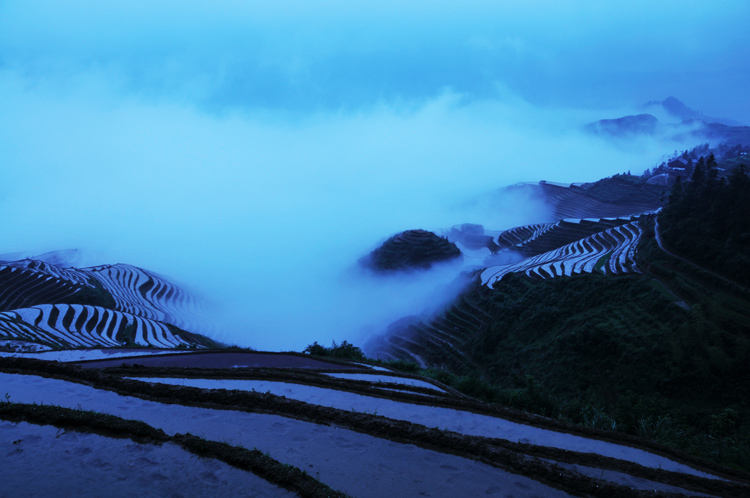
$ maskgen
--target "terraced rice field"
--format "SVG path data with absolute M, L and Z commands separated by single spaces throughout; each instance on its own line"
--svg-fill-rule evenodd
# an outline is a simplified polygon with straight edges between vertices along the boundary
M 54 426 L 0 421 L 0 444 L 11 451 L 3 458 L 2 496 L 47 497 L 59 496 L 96 497 L 105 489 L 107 497 L 186 496 L 244 496 L 250 489 L 255 497 L 270 498 L 295 497 L 295 493 L 278 487 L 255 475 L 214 459 L 202 459 L 172 443 L 158 444 L 139 443 L 128 439 L 117 439 L 100 435 L 60 429 Z
M 190 344 L 173 333 L 164 323 L 128 313 L 109 310 L 98 306 L 57 304 L 58 305 L 41 305 L 0 313 L 0 329 L 5 337 L 32 342 L 41 342 L 61 348 L 106 346 L 115 347 L 121 346 L 125 341 L 125 332 L 128 327 L 132 327 L 133 343 L 140 346 L 152 346 L 170 348 Z
M 445 262 L 461 258 L 461 253 L 455 245 L 431 232 L 420 229 L 416 230 L 408 230 L 395 235 L 387 240 L 367 256 L 361 259 L 360 263 L 377 271 L 387 271 L 413 269 L 419 268 L 425 269 L 436 263 Z
M 156 350 L 152 348 L 144 349 L 113 348 L 85 349 L 78 349 L 68 350 L 49 350 L 37 352 L 29 352 L 25 353 L 0 351 L 0 357 L 19 357 L 36 359 L 66 363 L 71 362 L 89 362 L 99 360 L 108 360 L 117 359 L 121 361 L 134 361 L 133 359 L 141 356 L 154 357 L 164 355 L 174 355 L 190 353 L 190 351 L 185 350 L 175 351 L 174 349 Z
M 535 185 L 528 185 L 524 188 L 536 190 L 539 196 L 543 198 L 550 209 L 554 218 L 584 218 L 608 216 L 626 216 L 637 213 L 655 210 L 663 205 L 662 197 L 665 189 L 659 186 L 644 184 L 634 185 L 627 177 L 613 177 L 591 184 L 581 184 L 563 185 L 550 182 L 541 182 Z
M 169 323 L 186 330 L 197 330 L 206 325 L 200 313 L 205 310 L 199 301 L 165 277 L 131 265 L 117 264 L 81 269 L 82 273 L 98 281 L 115 299 L 117 310 L 153 320 Z
M 617 274 L 637 272 L 635 261 L 635 251 L 642 232 L 637 221 L 630 221 L 593 234 L 551 250 L 525 259 L 518 263 L 487 268 L 481 275 L 482 283 L 491 287 L 509 273 L 522 273 L 531 278 L 544 279 L 577 274 L 595 272 L 599 260 L 603 260 L 602 272 L 609 274 Z M 519 250 L 532 244 L 527 241 L 519 247 Z M 541 236 L 530 240 L 533 241 L 540 240 Z M 551 228 L 544 233 L 552 233 Z
M 183 330 L 205 330 L 208 322 L 201 317 L 204 310 L 202 303 L 164 277 L 129 265 L 108 265 L 83 269 L 63 268 L 41 261 L 27 259 L 0 264 L 0 340 L 6 340 L 5 345 L 26 343 L 35 347 L 67 348 L 104 346 L 116 347 L 128 344 L 168 348 L 191 345 L 205 345 L 203 339 Z M 84 295 L 102 302 L 93 304 L 69 304 Z M 108 300 L 114 303 L 111 308 L 103 305 Z
M 461 246 L 470 237 L 492 237 L 492 244 L 499 249 L 496 254 L 488 256 L 478 272 L 478 282 L 490 288 L 500 284 L 503 278 L 512 273 L 534 280 L 542 280 L 596 273 L 615 275 L 640 273 L 636 263 L 636 250 L 642 234 L 640 222 L 653 213 L 644 213 L 631 216 L 584 219 L 567 219 L 554 223 L 526 225 L 501 232 L 488 231 L 477 225 L 455 227 L 447 234 Z M 459 295 L 449 307 L 437 313 L 419 317 L 406 318 L 394 323 L 384 334 L 371 340 L 367 347 L 368 355 L 385 359 L 401 359 L 414 362 L 425 368 L 434 366 L 451 368 L 472 365 L 472 361 L 465 352 L 468 344 L 480 337 L 493 321 L 486 308 L 486 301 L 475 302 L 473 297 L 465 293 Z M 491 264 L 499 259 L 507 262 L 503 264 Z
M 21 266 L 13 266 L 4 263 L 0 268 L 0 310 L 9 310 L 44 303 L 55 303 L 70 297 L 79 292 L 84 285 L 89 284 L 59 275 L 55 272 L 41 270 L 35 267 Z M 53 265 L 44 265 L 48 267 Z
M 486 415 L 447 408 L 408 403 L 325 388 L 292 383 L 257 380 L 241 380 L 186 378 L 159 378 L 138 377 L 130 379 L 148 382 L 156 382 L 171 385 L 191 386 L 206 389 L 222 389 L 264 392 L 313 404 L 322 405 L 330 404 L 334 408 L 365 413 L 374 413 L 392 419 L 405 421 L 467 435 L 491 437 L 538 445 L 592 453 L 628 461 L 649 467 L 707 477 L 715 477 L 664 457 L 633 448 L 534 427 Z
M 617 496 L 706 496 L 744 496 L 750 489 L 741 482 L 745 476 L 626 436 L 585 429 L 477 403 L 431 380 L 350 364 L 347 371 L 336 371 L 337 364 L 328 364 L 328 370 L 264 369 L 117 368 L 101 373 L 95 369 L 80 370 L 54 363 L 0 358 L 0 383 L 12 403 L 42 403 L 106 413 L 128 420 L 140 420 L 176 439 L 187 432 L 237 448 L 256 448 L 281 464 L 301 470 L 317 482 L 354 497 L 411 496 L 507 496 L 522 497 Z M 140 448 L 132 442 L 102 438 L 90 443 L 89 435 L 82 435 L 84 462 L 94 462 L 94 468 L 103 467 L 108 449 L 118 454 L 109 465 L 118 473 L 122 463 L 118 458 L 134 453 L 147 459 L 134 462 L 146 473 L 164 475 L 154 483 L 158 490 L 169 490 L 170 464 L 162 472 L 155 448 Z M 12 450 L 12 441 L 19 438 L 24 448 L 40 447 L 42 439 L 55 453 L 80 449 L 81 443 L 55 439 L 57 428 L 0 422 L 2 441 Z M 214 476 L 204 489 L 228 490 L 254 476 L 237 469 L 232 474 L 208 455 L 196 475 Z M 4 459 L 23 476 L 22 457 L 10 451 Z M 284 496 L 285 491 L 265 482 L 261 496 Z M 76 464 L 67 468 L 68 477 L 85 472 L 87 468 Z M 124 479 L 142 489 L 146 482 L 133 475 Z M 185 461 L 178 448 L 167 447 L 178 463 Z M 75 478 L 60 483 L 75 490 Z
M 440 313 L 423 319 L 414 317 L 397 322 L 383 335 L 373 338 L 368 345 L 368 351 L 372 356 L 387 359 L 402 359 L 416 363 L 425 368 L 436 365 L 435 352 L 439 352 L 440 358 L 438 365 L 464 365 L 473 363 L 464 352 L 465 346 L 483 330 L 492 320 L 485 309 L 484 302 L 475 302 L 471 295 L 465 293 L 458 296 L 451 306 Z

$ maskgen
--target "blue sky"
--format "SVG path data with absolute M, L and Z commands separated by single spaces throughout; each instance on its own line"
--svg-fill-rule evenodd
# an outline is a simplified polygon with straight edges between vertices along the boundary
M 581 124 L 638 111 L 638 105 L 672 95 L 703 113 L 750 123 L 749 3 L 744 1 L 694 2 L 564 2 L 380 2 L 366 7 L 347 2 L 147 1 L 110 2 L 0 1 L 0 161 L 4 175 L 0 195 L 5 224 L 0 253 L 22 251 L 32 254 L 75 247 L 97 254 L 95 262 L 128 262 L 170 275 L 226 306 L 225 340 L 262 347 L 300 349 L 314 340 L 351 339 L 421 307 L 436 285 L 452 278 L 448 273 L 405 282 L 374 281 L 351 273 L 357 258 L 397 231 L 415 228 L 438 230 L 463 222 L 482 223 L 493 230 L 536 221 L 543 215 L 535 204 L 515 203 L 512 209 L 490 211 L 470 203 L 479 195 L 519 181 L 589 181 L 627 170 L 642 172 L 676 149 L 690 145 L 647 139 L 615 145 L 582 134 Z

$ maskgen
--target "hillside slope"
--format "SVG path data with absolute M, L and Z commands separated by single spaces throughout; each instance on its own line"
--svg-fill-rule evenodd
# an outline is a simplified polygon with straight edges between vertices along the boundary
M 500 250 L 485 259 L 485 267 L 464 277 L 472 281 L 450 306 L 434 314 L 406 317 L 392 324 L 384 333 L 367 344 L 366 351 L 375 357 L 412 362 L 425 371 L 446 371 L 464 377 L 469 391 L 488 399 L 550 416 L 587 423 L 591 416 L 581 411 L 583 406 L 597 407 L 600 422 L 632 434 L 651 434 L 656 439 L 750 469 L 750 402 L 744 394 L 750 389 L 750 291 L 743 285 L 745 246 L 734 251 L 730 242 L 746 238 L 747 224 L 742 214 L 748 197 L 716 193 L 717 207 L 735 201 L 743 203 L 743 209 L 733 206 L 734 217 L 725 212 L 713 227 L 733 227 L 736 231 L 700 229 L 700 222 L 714 212 L 691 200 L 689 210 L 681 209 L 683 227 L 664 233 L 680 234 L 689 248 L 714 244 L 719 251 L 690 252 L 692 262 L 669 254 L 658 248 L 654 233 L 655 212 L 621 218 L 571 219 L 490 233 Z M 701 261 L 730 261 L 739 268 L 723 279 Z M 503 251 L 521 255 L 519 261 L 491 264 Z M 750 184 L 745 175 L 725 184 L 739 190 Z M 665 209 L 665 221 L 674 220 L 676 204 Z M 686 212 L 695 212 L 694 227 L 684 217 Z M 656 434 L 651 430 L 658 421 L 662 424 Z
M 429 231 L 418 229 L 405 231 L 391 237 L 365 257 L 360 260 L 360 264 L 373 270 L 382 272 L 415 269 L 426 269 L 437 263 L 455 260 L 461 257 L 461 252 L 455 244 Z
M 106 265 L 89 268 L 64 268 L 49 262 L 53 255 L 46 255 L 45 259 L 28 259 L 0 262 L 0 344 L 6 349 L 44 350 L 62 348 L 133 345 L 162 347 L 166 348 L 213 345 L 214 341 L 186 330 L 205 330 L 207 323 L 203 315 L 205 311 L 204 304 L 163 276 L 129 265 Z
M 537 184 L 521 184 L 501 189 L 500 194 L 504 192 L 524 194 L 524 197 L 540 199 L 547 208 L 549 215 L 548 222 L 554 222 L 566 218 L 595 218 L 627 216 L 658 209 L 665 203 L 665 194 L 669 191 L 663 187 L 646 183 L 640 177 L 629 175 L 616 175 L 593 183 L 563 184 L 542 181 Z

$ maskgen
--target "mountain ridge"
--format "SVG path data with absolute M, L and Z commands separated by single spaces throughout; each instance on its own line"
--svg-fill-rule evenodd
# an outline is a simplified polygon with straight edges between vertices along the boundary
M 690 108 L 682 102 L 672 95 L 661 101 L 650 101 L 640 107 L 646 110 L 657 108 L 661 108 L 676 118 L 681 122 L 693 120 L 703 121 L 707 123 L 717 123 L 729 126 L 743 126 L 740 122 L 729 119 L 706 116 L 702 112 L 694 110 Z
M 628 115 L 617 118 L 603 119 L 583 125 L 583 130 L 590 134 L 607 138 L 621 140 L 631 140 L 641 136 L 662 137 L 681 142 L 690 141 L 708 141 L 716 143 L 724 143 L 730 146 L 741 144 L 750 144 L 750 128 L 736 121 L 732 120 L 707 116 L 700 112 L 692 110 L 674 97 L 670 97 L 661 102 L 653 101 L 643 105 L 641 109 L 650 112 L 634 115 Z M 677 122 L 662 122 L 651 112 L 663 111 L 675 118 Z

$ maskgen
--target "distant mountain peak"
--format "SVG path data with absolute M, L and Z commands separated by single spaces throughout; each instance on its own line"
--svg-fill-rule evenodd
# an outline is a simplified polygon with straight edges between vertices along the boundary
M 585 129 L 591 133 L 615 136 L 628 136 L 644 134 L 649 135 L 655 134 L 660 128 L 660 124 L 657 118 L 650 114 L 639 114 L 626 116 L 614 119 L 604 119 L 587 125 Z
M 644 107 L 661 107 L 673 116 L 678 118 L 682 121 L 694 119 L 704 119 L 705 117 L 703 114 L 690 108 L 673 96 L 670 96 L 662 101 L 651 101 L 646 103 Z
M 642 107 L 647 110 L 660 107 L 669 114 L 681 121 L 689 121 L 693 120 L 702 121 L 706 123 L 718 123 L 730 126 L 737 126 L 741 123 L 728 119 L 707 116 L 701 112 L 690 108 L 678 99 L 671 95 L 662 101 L 649 101 Z
M 698 116 L 703 116 L 703 114 L 688 107 L 683 103 L 674 97 L 669 97 L 661 102 L 661 105 L 672 114 L 680 117 L 684 116 L 683 120 L 684 119 L 694 119 Z

